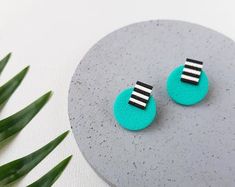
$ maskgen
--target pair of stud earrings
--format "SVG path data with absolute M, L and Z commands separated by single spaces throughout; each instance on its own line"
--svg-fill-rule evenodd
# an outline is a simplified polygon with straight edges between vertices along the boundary
M 157 104 L 151 94 L 153 86 L 147 84 L 137 80 L 135 87 L 131 88 L 125 90 L 119 94 L 115 101 L 113 111 L 114 109 L 114 116 L 117 121 L 119 125 L 126 129 L 135 131 L 144 129 L 150 125 L 157 116 Z M 187 58 L 185 62 L 184 66 L 180 66 L 173 70 L 169 76 L 167 80 L 167 91 L 172 100 L 179 104 L 187 106 L 195 105 L 199 102 L 204 99 L 208 92 L 209 85 L 207 76 L 204 71 L 202 71 L 203 66 L 203 62 L 196 60 Z

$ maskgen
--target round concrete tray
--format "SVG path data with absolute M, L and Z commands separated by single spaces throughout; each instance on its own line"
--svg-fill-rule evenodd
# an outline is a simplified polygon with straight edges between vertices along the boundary
M 128 26 L 114 32 L 105 37 L 92 47 L 79 64 L 73 76 L 70 87 L 68 104 L 70 121 L 75 138 L 82 153 L 94 170 L 105 180 L 109 183 L 116 186 L 138 186 L 142 187 L 169 186 L 235 186 L 235 59 L 235 43 L 219 33 L 201 26 L 185 22 L 165 20 L 138 23 Z M 136 80 L 140 80 L 154 86 L 152 94 L 158 103 L 158 117 L 151 126 L 144 130 L 137 132 L 128 131 L 119 126 L 114 119 L 112 110 L 114 101 L 119 92 L 135 84 Z M 192 107 L 185 107 L 175 104 L 168 96 L 166 90 L 166 80 L 171 71 L 176 67 L 184 64 L 186 57 L 202 60 L 205 64 L 203 69 L 207 74 L 210 86 L 209 93 L 204 101 Z

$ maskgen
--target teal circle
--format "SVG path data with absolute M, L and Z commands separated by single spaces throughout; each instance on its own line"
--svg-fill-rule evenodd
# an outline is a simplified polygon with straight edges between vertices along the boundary
M 178 66 L 169 76 L 167 82 L 167 91 L 169 95 L 175 102 L 179 104 L 188 106 L 196 104 L 202 100 L 204 99 L 208 92 L 209 86 L 208 78 L 203 70 L 200 77 L 199 85 L 194 85 L 187 83 L 185 83 L 180 80 L 181 76 L 184 66 Z
M 113 110 L 115 118 L 119 124 L 121 126 L 126 129 L 134 131 L 141 130 L 147 127 L 152 123 L 155 118 L 157 114 L 157 106 L 155 101 L 153 97 L 151 96 L 145 109 L 143 110 L 129 104 L 128 103 L 130 97 L 133 90 L 133 88 L 128 88 L 119 94 L 116 99 L 114 105 Z

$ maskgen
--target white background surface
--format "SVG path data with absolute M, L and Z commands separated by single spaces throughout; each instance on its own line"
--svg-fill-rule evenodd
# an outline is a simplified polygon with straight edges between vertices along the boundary
M 22 84 L 11 98 L 0 115 L 1 119 L 19 110 L 44 93 L 49 90 L 53 90 L 54 94 L 51 100 L 26 128 L 0 150 L 0 165 L 30 153 L 47 143 L 61 133 L 70 128 L 67 112 L 67 98 L 69 85 L 71 77 L 77 65 L 81 59 L 93 44 L 107 34 L 123 26 L 136 22 L 154 19 L 177 19 L 197 23 L 208 27 L 218 31 L 226 35 L 235 40 L 235 13 L 234 9 L 235 1 L 199 0 L 195 1 L 191 0 L 179 0 L 175 1 L 169 0 L 120 0 L 116 1 L 110 0 L 42 0 L 38 1 L 34 0 L 0 0 L 0 58 L 9 52 L 13 52 L 12 58 L 0 78 L 0 83 L 2 84 L 13 76 L 26 66 L 30 64 L 31 68 Z M 71 132 L 70 135 L 42 162 L 31 172 L 16 184 L 16 186 L 24 186 L 34 181 L 68 155 L 73 154 L 73 158 L 69 165 L 61 177 L 55 184 L 55 186 L 71 187 L 75 186 L 90 187 L 103 187 L 108 186 L 102 179 L 98 177 L 85 160 L 78 149 Z

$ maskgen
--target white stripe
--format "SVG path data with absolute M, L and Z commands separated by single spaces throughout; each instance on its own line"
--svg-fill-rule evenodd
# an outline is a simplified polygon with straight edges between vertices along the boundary
M 145 107 L 146 105 L 146 103 L 139 101 L 133 98 L 130 98 L 129 101 L 131 101 Z
M 149 99 L 149 97 L 140 93 L 133 91 L 132 94 L 144 99 L 147 100 Z
M 190 62 L 186 61 L 185 64 L 186 65 L 187 65 L 200 68 L 202 69 L 203 67 L 203 65 Z
M 189 76 L 182 74 L 181 77 L 182 78 L 190 80 L 195 82 L 199 82 L 199 78 L 197 78 Z
M 183 71 L 186 72 L 198 75 L 202 74 L 201 73 L 201 71 L 193 70 L 188 68 L 184 68 Z
M 144 91 L 148 93 L 151 93 L 152 91 L 152 90 L 137 84 L 136 83 L 135 88 L 137 88 Z

